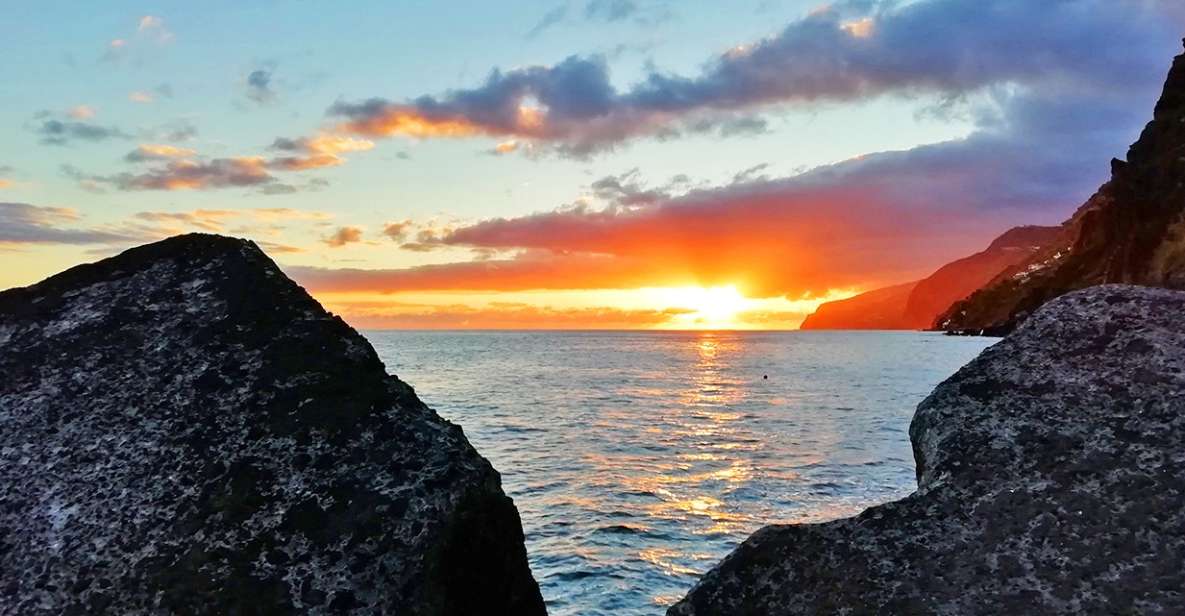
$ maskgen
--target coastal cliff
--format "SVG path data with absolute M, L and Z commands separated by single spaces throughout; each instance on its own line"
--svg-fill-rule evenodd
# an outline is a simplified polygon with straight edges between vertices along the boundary
M 908 283 L 873 290 L 846 299 L 823 303 L 811 314 L 807 316 L 800 326 L 801 330 L 881 330 L 900 329 L 904 307 L 910 295 L 919 282 Z
M 867 292 L 848 299 L 823 304 L 801 324 L 802 329 L 928 329 L 943 311 L 993 279 L 1002 272 L 1023 261 L 1058 237 L 1062 231 L 1059 227 L 1024 226 L 1010 229 L 995 239 L 985 250 L 946 264 L 922 280 Z
M 918 408 L 909 430 L 917 464 L 918 490 L 904 499 L 871 508 L 855 517 L 818 524 L 769 526 L 755 533 L 706 575 L 684 599 L 669 610 L 669 616 L 859 614 L 1185 614 L 1185 466 L 1181 447 L 1185 434 L 1185 292 L 1107 284 L 1071 293 L 1048 303 L 1017 329 L 938 387 Z
M 956 332 L 1007 333 L 1048 300 L 1070 291 L 1104 283 L 1121 283 L 1185 289 L 1185 155 L 1185 55 L 1175 58 L 1152 119 L 1128 152 L 1126 161 L 1112 160 L 1112 177 L 1064 225 L 1061 237 L 1031 257 L 1005 271 L 963 301 L 954 304 L 935 320 L 935 327 Z
M 0 292 L 0 533 L 0 614 L 161 613 L 376 613 L 430 615 L 545 614 L 542 598 L 528 567 L 518 511 L 501 489 L 499 474 L 472 448 L 461 431 L 421 402 L 410 387 L 388 373 L 366 340 L 285 276 L 254 242 L 195 233 L 145 245 L 97 263 L 75 267 L 33 286 Z

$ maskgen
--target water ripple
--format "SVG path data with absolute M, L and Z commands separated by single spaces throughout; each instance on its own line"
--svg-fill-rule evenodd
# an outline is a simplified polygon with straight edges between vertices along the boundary
M 502 472 L 504 487 L 521 512 L 532 567 L 553 616 L 596 614 L 631 615 L 655 614 L 683 596 L 699 576 L 756 529 L 768 523 L 819 521 L 855 513 L 869 505 L 903 496 L 914 488 L 914 469 L 907 431 L 914 407 L 939 382 L 980 351 L 989 340 L 916 333 L 795 332 L 791 333 L 591 332 L 367 332 L 389 370 L 415 386 L 420 396 L 447 418 L 462 424 L 470 441 Z

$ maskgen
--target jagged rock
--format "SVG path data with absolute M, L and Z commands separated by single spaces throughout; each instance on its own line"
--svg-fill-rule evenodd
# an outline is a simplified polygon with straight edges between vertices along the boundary
M 801 329 L 929 329 L 936 317 L 953 303 L 964 298 L 1012 266 L 1025 260 L 1056 238 L 1062 230 L 1058 227 L 1023 226 L 1010 229 L 998 237 L 984 250 L 944 265 L 929 276 L 919 281 L 871 291 L 843 300 L 824 303 L 802 323 Z
M 1137 284 L 1170 288 L 1185 288 L 1185 155 L 1185 54 L 1175 59 L 1150 123 L 1129 150 L 1126 161 L 1112 160 L 1112 178 L 1064 224 L 1061 237 L 1028 259 L 1004 271 L 966 299 L 950 306 L 934 323 L 937 328 L 959 332 L 1007 333 L 1045 302 L 1069 291 L 1105 283 Z
M 293 613 L 480 614 L 544 614 L 542 599 L 528 568 L 519 517 L 495 470 L 468 443 L 459 427 L 441 419 L 384 367 L 365 339 L 314 301 L 251 242 L 208 235 L 185 235 L 130 250 L 116 257 L 71 269 L 33 286 L 0 292 L 0 606 L 3 614 Z
M 1075 292 L 1049 303 L 1006 339 L 986 351 L 940 386 L 919 406 L 910 430 L 918 471 L 918 491 L 905 499 L 868 509 L 858 516 L 826 523 L 767 527 L 754 534 L 699 582 L 687 597 L 669 610 L 670 616 L 838 614 L 1185 614 L 1185 334 L 1185 292 L 1111 285 Z

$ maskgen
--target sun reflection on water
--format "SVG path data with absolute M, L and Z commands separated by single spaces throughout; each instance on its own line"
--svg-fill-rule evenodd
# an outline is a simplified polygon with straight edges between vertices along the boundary
M 772 523 L 815 521 L 851 514 L 874 502 L 900 497 L 915 485 L 907 431 L 911 409 L 938 382 L 978 351 L 965 340 L 920 335 L 780 334 L 706 331 L 653 334 L 617 333 L 480 334 L 470 333 L 391 333 L 389 338 L 373 338 L 383 360 L 446 418 L 462 424 L 471 443 L 502 472 L 503 486 L 520 511 L 533 571 L 553 616 L 599 615 L 634 616 L 657 613 L 685 594 L 697 578 L 758 527 Z

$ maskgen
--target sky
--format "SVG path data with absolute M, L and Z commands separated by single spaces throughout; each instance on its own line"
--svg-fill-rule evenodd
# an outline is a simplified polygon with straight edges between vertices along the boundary
M 793 328 L 821 302 L 923 277 L 944 263 L 982 249 L 1008 227 L 1061 222 L 1098 187 L 1146 122 L 1185 30 L 1185 4 L 1175 0 L 740 0 L 734 3 L 615 0 L 357 3 L 267 2 L 144 3 L 113 1 L 88 3 L 46 1 L 8 6 L 0 17 L 0 288 L 28 285 L 68 267 L 178 233 L 207 232 L 251 238 L 327 307 L 363 328 Z

